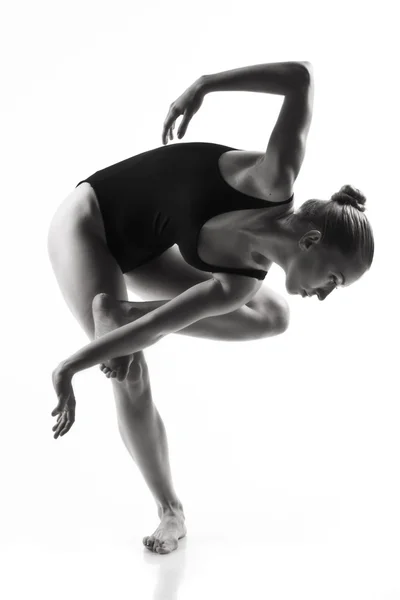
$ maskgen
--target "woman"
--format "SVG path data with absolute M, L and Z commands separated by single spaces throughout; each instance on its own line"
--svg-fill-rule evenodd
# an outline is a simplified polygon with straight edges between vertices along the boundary
M 283 62 L 251 66 L 198 78 L 171 106 L 162 133 L 163 146 L 135 156 L 97 172 L 79 183 L 57 210 L 51 222 L 48 239 L 49 257 L 65 300 L 92 341 L 53 370 L 53 382 L 59 402 L 51 414 L 59 419 L 53 430 L 55 439 L 69 431 L 75 419 L 75 401 L 71 379 L 76 372 L 98 364 L 112 382 L 121 436 L 155 497 L 161 522 L 154 534 L 142 540 L 149 549 L 162 553 L 171 552 L 186 533 L 183 508 L 172 483 L 164 425 L 152 400 L 149 376 L 143 350 L 171 332 L 219 340 L 248 340 L 280 334 L 288 327 L 289 311 L 285 298 L 261 284 L 273 262 L 285 270 L 287 293 L 325 298 L 339 285 L 349 285 L 359 279 L 372 263 L 374 245 L 371 228 L 364 214 L 365 196 L 347 184 L 328 201 L 308 200 L 295 212 L 293 206 L 293 187 L 303 160 L 312 115 L 314 87 L 312 68 L 309 62 Z M 265 153 L 238 149 L 218 144 L 198 142 L 169 145 L 177 117 L 183 115 L 177 138 L 182 138 L 193 115 L 198 111 L 207 92 L 230 90 L 261 92 L 284 95 L 283 103 Z M 127 286 L 149 302 L 128 302 Z

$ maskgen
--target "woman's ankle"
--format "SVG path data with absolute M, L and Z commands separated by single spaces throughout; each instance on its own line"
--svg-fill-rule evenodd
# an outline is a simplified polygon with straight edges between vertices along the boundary
M 184 514 L 183 507 L 182 503 L 178 500 L 176 501 L 163 503 L 158 505 L 158 514 L 160 518 L 161 518 L 167 514 L 174 515 L 178 514 L 184 518 Z

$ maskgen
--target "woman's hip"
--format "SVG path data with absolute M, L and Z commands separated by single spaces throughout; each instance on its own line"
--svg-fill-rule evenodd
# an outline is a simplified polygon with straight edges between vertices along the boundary
M 56 236 L 62 236 L 64 232 L 71 231 L 71 229 L 84 228 L 89 232 L 97 235 L 106 243 L 106 235 L 104 223 L 99 204 L 95 191 L 88 182 L 84 182 L 71 191 L 57 207 L 52 217 L 49 225 L 48 234 L 49 238 Z

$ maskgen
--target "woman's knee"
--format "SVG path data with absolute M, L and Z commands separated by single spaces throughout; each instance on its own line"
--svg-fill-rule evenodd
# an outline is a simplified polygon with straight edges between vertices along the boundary
M 265 335 L 278 335 L 283 333 L 288 329 L 290 322 L 290 308 L 288 303 L 282 296 L 276 295 L 278 296 L 268 301 L 267 305 L 264 312 L 265 319 L 264 324 L 264 331 Z
M 274 327 L 275 335 L 281 334 L 285 332 L 288 328 L 290 323 L 290 313 L 289 309 L 285 309 L 279 313 L 275 319 L 274 323 Z
M 132 362 L 131 363 L 125 380 L 120 383 L 124 384 L 124 382 L 133 385 L 143 387 L 143 389 L 150 385 L 149 374 L 148 366 L 143 351 L 139 351 L 134 353 Z
M 260 337 L 280 334 L 288 329 L 290 318 L 290 308 L 286 299 L 278 293 L 264 285 L 253 299 L 247 305 L 255 310 L 259 314 L 260 330 Z

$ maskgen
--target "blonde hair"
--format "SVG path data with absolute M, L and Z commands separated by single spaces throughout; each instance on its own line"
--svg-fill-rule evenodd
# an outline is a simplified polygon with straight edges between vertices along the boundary
M 374 240 L 372 228 L 365 214 L 366 197 L 360 190 L 347 184 L 342 186 L 338 192 L 334 193 L 328 201 L 313 199 L 305 201 L 296 213 L 298 219 L 310 222 L 320 230 L 322 234 L 321 243 L 338 248 L 343 254 L 349 256 L 360 251 L 361 259 L 368 270 L 371 266 L 374 253 Z

